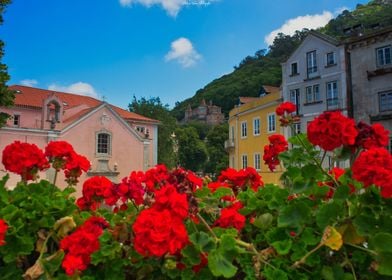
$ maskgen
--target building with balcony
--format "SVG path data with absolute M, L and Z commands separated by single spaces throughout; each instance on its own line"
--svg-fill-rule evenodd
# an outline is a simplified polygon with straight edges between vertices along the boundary
M 273 134 L 282 133 L 275 111 L 277 106 L 281 103 L 281 96 L 279 88 L 268 86 L 263 86 L 265 92 L 259 97 L 240 97 L 240 104 L 231 110 L 229 114 L 229 138 L 225 142 L 225 148 L 229 155 L 229 166 L 236 169 L 242 169 L 248 167 L 254 167 L 262 177 L 264 182 L 269 183 L 279 183 L 279 179 L 282 172 L 279 168 L 274 172 L 270 171 L 263 161 L 263 156 L 264 146 L 269 144 L 268 137 Z
M 291 55 L 286 62 L 282 63 L 282 93 L 284 101 L 290 101 L 297 105 L 297 114 L 301 117 L 301 121 L 297 125 L 298 132 L 306 132 L 307 126 L 306 124 L 325 111 L 334 110 L 340 110 L 344 115 L 349 115 L 349 106 L 347 90 L 347 64 L 344 45 L 335 39 L 315 31 L 310 31 L 308 35 L 296 50 Z
M 352 99 L 353 117 L 358 121 L 364 121 L 368 123 L 380 123 L 391 132 L 392 126 L 392 27 L 381 30 L 377 30 L 371 33 L 346 40 L 348 61 L 351 66 L 350 69 L 349 89 Z M 391 147 L 391 140 L 389 146 Z

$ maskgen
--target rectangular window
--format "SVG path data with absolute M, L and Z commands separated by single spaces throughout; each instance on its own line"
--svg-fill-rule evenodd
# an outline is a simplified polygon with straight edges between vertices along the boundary
M 317 64 L 316 55 L 316 51 L 311 51 L 306 54 L 307 64 L 307 72 L 308 78 L 315 77 L 317 73 Z
M 298 88 L 296 89 L 290 90 L 289 95 L 289 101 L 296 105 L 297 109 L 296 111 L 297 115 L 299 114 L 300 102 L 300 89 Z
M 241 125 L 241 138 L 246 138 L 247 136 L 247 122 L 245 121 L 246 122 L 242 122 Z
M 317 102 L 321 100 L 320 95 L 319 85 L 318 84 L 316 85 L 306 87 L 306 103 L 312 103 Z
M 144 133 L 145 131 L 145 127 L 141 126 L 136 126 L 136 130 L 141 133 Z
M 329 52 L 331 53 L 327 53 L 326 56 L 326 65 L 329 66 L 334 65 L 336 64 L 335 53 L 333 52 Z
M 388 111 L 392 110 L 392 91 L 390 92 L 384 92 L 379 94 L 379 104 L 380 112 L 384 111 Z
M 16 114 L 13 116 L 13 126 L 18 127 L 20 126 L 20 115 Z
M 330 107 L 337 106 L 338 104 L 338 92 L 337 81 L 331 81 L 333 82 L 329 82 L 326 84 L 327 92 L 327 106 Z
M 106 133 L 99 133 L 97 136 L 97 154 L 110 154 L 110 147 L 111 143 L 110 134 Z
M 253 119 L 253 134 L 256 135 L 260 135 L 260 118 L 257 118 Z
M 293 75 L 297 75 L 298 73 L 298 64 L 296 63 L 292 63 L 291 66 L 291 73 L 292 77 Z
M 276 118 L 275 113 L 270 113 L 272 114 L 268 114 L 268 130 L 266 131 L 271 132 L 275 132 L 276 128 Z
M 300 122 L 292 124 L 294 125 L 294 133 L 296 134 L 300 134 L 301 132 L 301 123 Z
M 230 139 L 234 140 L 235 139 L 234 126 L 231 126 L 231 135 Z
M 391 64 L 391 45 L 387 46 L 386 46 L 379 48 L 376 49 L 377 62 L 377 66 L 383 66 Z
M 242 155 L 242 168 L 244 169 L 248 167 L 248 159 L 247 155 Z
M 255 155 L 254 153 L 254 168 L 258 171 L 262 170 L 261 169 L 261 157 L 260 153 L 256 153 Z

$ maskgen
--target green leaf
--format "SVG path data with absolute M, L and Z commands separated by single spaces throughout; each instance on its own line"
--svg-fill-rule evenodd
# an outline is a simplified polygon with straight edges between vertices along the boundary
M 194 192 L 195 196 L 199 198 L 203 198 L 207 197 L 210 193 L 211 192 L 209 188 L 204 186 L 202 188 L 198 189 Z
M 208 252 L 214 248 L 216 246 L 214 241 L 207 233 L 203 232 L 195 232 L 189 236 L 190 240 L 194 245 L 200 252 Z
M 316 222 L 320 229 L 324 229 L 327 226 L 332 224 L 337 220 L 340 215 L 344 215 L 343 208 L 341 204 L 334 201 L 333 202 L 324 204 L 320 206 L 318 213 L 316 215 Z
M 307 245 L 315 245 L 319 243 L 320 241 L 320 237 L 317 237 L 314 233 L 314 229 L 312 228 L 307 228 L 302 232 L 301 236 L 300 236 L 302 241 Z
M 41 264 L 43 265 L 45 271 L 48 272 L 49 272 L 50 275 L 53 275 L 60 267 L 65 254 L 64 251 L 60 250 L 54 254 L 48 258 L 45 258 L 41 260 Z
M 254 226 L 261 229 L 265 229 L 263 230 L 269 229 L 272 224 L 273 220 L 273 218 L 272 214 L 268 213 L 265 213 L 261 215 L 257 217 L 256 217 L 253 223 Z
M 221 188 L 216 189 L 216 190 L 212 195 L 214 198 L 219 199 L 225 196 L 229 196 L 233 195 L 233 193 L 232 189 L 223 187 Z
M 8 204 L 9 196 L 8 190 L 5 188 L 6 182 L 7 182 L 9 178 L 9 174 L 6 174 L 0 181 L 0 201 L 6 204 Z
M 392 253 L 388 252 L 381 252 L 377 257 L 377 263 L 376 270 L 382 275 L 392 276 Z
M 292 241 L 289 239 L 285 239 L 287 240 L 278 241 L 274 242 L 271 244 L 275 249 L 279 255 L 284 255 L 288 254 L 290 250 L 292 245 Z
M 284 270 L 270 268 L 269 266 L 266 266 L 263 272 L 263 274 L 267 280 L 287 280 L 289 279 L 287 273 L 283 271 Z
M 222 277 L 229 278 L 234 277 L 237 271 L 237 267 L 234 266 L 231 261 L 226 258 L 219 250 L 214 250 L 209 253 L 208 258 L 208 266 L 215 277 L 224 276 Z
M 281 227 L 296 227 L 298 228 L 305 224 L 308 220 L 309 219 L 311 210 L 310 209 L 304 202 L 297 202 L 299 203 L 292 204 L 283 208 L 278 217 L 278 226 Z
M 192 265 L 196 265 L 200 263 L 200 254 L 198 250 L 193 246 L 187 245 L 181 252 L 183 257 L 185 257 L 188 262 Z
M 378 233 L 371 238 L 371 242 L 370 244 L 379 252 L 385 252 L 392 253 L 392 234 L 383 232 L 382 233 Z

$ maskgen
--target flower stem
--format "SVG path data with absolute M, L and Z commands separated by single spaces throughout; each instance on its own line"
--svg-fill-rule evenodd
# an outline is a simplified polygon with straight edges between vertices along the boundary
M 321 242 L 319 244 L 305 255 L 298 261 L 297 261 L 290 267 L 292 268 L 296 268 L 305 263 L 307 258 L 323 246 L 324 244 L 325 243 Z
M 360 246 L 350 243 L 345 243 L 346 245 L 356 248 L 360 250 L 362 250 L 373 255 L 378 255 L 377 252 L 374 251 Z
M 203 224 L 211 234 L 214 238 L 215 240 L 219 240 L 219 239 L 208 224 L 205 220 L 200 214 L 201 213 L 197 213 L 197 216 Z

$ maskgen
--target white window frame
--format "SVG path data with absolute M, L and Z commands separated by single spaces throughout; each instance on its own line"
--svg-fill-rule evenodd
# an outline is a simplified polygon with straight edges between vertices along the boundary
M 274 113 L 269 113 L 267 116 L 267 131 L 268 133 L 272 133 L 276 131 L 276 114 Z M 272 121 L 273 119 L 273 123 Z
M 327 107 L 330 106 L 334 106 L 338 105 L 339 96 L 338 81 L 334 80 L 336 81 L 331 81 L 326 83 L 326 93 Z M 333 86 L 335 83 L 336 87 Z M 330 102 L 333 101 L 335 102 Z
M 392 63 L 392 49 L 391 45 L 387 45 L 376 49 L 376 62 L 378 67 L 382 67 L 384 66 L 391 65 Z
M 337 64 L 336 59 L 336 53 L 334 52 L 330 52 L 326 53 L 326 66 L 332 66 Z M 331 55 L 332 55 L 332 60 L 330 64 L 329 57 Z
M 100 131 L 96 132 L 96 139 L 95 152 L 97 156 L 110 156 L 112 153 L 112 140 L 113 142 L 112 134 L 109 132 L 105 130 L 104 131 Z M 103 143 L 100 143 L 101 139 L 100 140 L 100 135 L 106 135 L 108 136 L 107 147 L 107 152 L 102 152 L 100 146 L 101 145 L 103 145 Z
M 242 161 L 242 169 L 244 169 L 248 167 L 248 158 L 247 154 L 243 154 L 241 157 Z
M 242 121 L 241 124 L 241 138 L 247 138 L 247 121 Z
M 391 91 L 381 92 L 379 94 L 379 111 L 382 112 L 387 111 L 391 111 L 392 109 L 392 89 Z M 382 101 L 383 97 L 385 98 L 385 101 Z
M 318 71 L 317 62 L 317 54 L 316 50 L 312 50 L 314 51 L 307 52 L 306 55 L 307 74 L 308 78 L 314 77 Z
M 260 118 L 258 117 L 254 118 L 253 119 L 253 135 L 256 136 L 260 135 Z
M 290 65 L 290 75 L 293 76 L 297 75 L 299 74 L 298 67 L 298 62 L 292 62 Z M 294 69 L 295 68 L 296 72 L 293 71 Z M 295 65 L 297 66 L 294 67 L 294 65 Z
M 261 154 L 259 153 L 255 153 L 254 156 L 254 167 L 257 171 L 261 171 Z
M 306 87 L 305 94 L 305 100 L 306 104 L 315 103 L 321 101 L 320 91 L 320 87 L 319 84 L 317 84 L 310 86 Z

